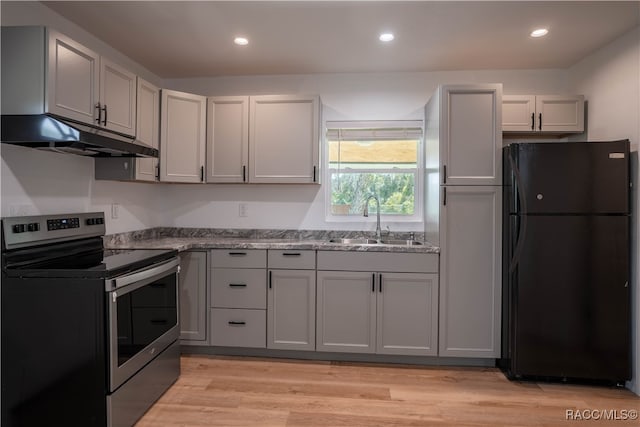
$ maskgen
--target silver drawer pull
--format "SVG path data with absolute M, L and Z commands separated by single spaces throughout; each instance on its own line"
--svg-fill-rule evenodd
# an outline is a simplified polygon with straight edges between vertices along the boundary
M 246 322 L 242 321 L 229 321 L 228 324 L 232 326 L 245 326 L 246 324 Z
M 242 288 L 247 287 L 247 284 L 235 283 L 231 283 L 230 282 L 229 287 L 236 288 Z
M 282 255 L 286 257 L 297 257 L 301 256 L 301 253 L 283 253 Z

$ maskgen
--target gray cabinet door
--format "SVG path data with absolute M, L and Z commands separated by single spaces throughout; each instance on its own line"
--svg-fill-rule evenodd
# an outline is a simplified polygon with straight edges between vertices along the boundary
M 100 98 L 101 106 L 104 110 L 101 125 L 111 130 L 134 136 L 136 135 L 136 108 L 137 76 L 131 72 L 101 56 L 100 61 Z
M 502 178 L 501 169 L 502 127 L 502 84 L 474 84 L 472 85 L 446 85 L 441 87 L 439 135 L 440 143 L 441 183 L 448 185 L 500 185 Z
M 491 358 L 500 357 L 501 281 L 501 187 L 470 186 L 446 187 L 446 205 L 441 201 L 440 250 L 440 303 L 439 356 L 484 357 Z
M 318 96 L 277 95 L 250 96 L 249 103 L 249 182 L 258 183 L 319 183 L 319 145 L 320 101 Z
M 208 97 L 207 102 L 207 169 L 206 182 L 240 183 L 248 181 L 249 131 L 249 98 L 245 96 L 226 96 L 224 97 Z
M 141 78 L 138 78 L 137 84 L 136 137 L 137 142 L 159 149 L 160 89 Z M 136 180 L 149 181 L 157 181 L 157 176 L 158 158 L 137 158 L 136 176 Z
M 184 252 L 180 254 L 181 269 L 179 279 L 180 321 L 180 340 L 198 341 L 205 342 L 207 337 L 206 330 L 206 323 L 207 299 L 206 295 L 207 281 L 207 253 L 203 251 L 196 251 L 192 252 Z
M 206 141 L 206 97 L 192 94 L 162 89 L 161 94 L 160 149 L 160 180 L 164 182 L 172 182 L 195 183 L 204 182 L 205 147 Z
M 376 336 L 376 295 L 375 288 L 377 281 L 374 273 L 360 272 L 330 271 L 317 271 L 317 326 L 316 349 L 320 351 L 352 352 L 363 353 L 374 353 L 376 348 L 375 342 Z
M 269 274 L 267 320 L 267 347 L 275 349 L 308 350 L 315 350 L 316 286 L 315 270 L 270 270 Z
M 377 353 L 388 354 L 417 355 L 437 355 L 438 313 L 438 274 L 383 273 L 378 275 L 377 316 Z
M 84 46 L 65 36 L 53 30 L 48 31 L 48 57 L 47 94 L 48 112 L 97 126 L 96 120 L 98 117 L 96 105 L 99 98 L 99 55 Z

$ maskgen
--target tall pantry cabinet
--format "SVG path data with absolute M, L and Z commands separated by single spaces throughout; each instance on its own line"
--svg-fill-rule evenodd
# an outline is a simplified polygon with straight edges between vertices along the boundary
M 425 224 L 426 238 L 440 245 L 440 268 L 439 355 L 453 357 L 500 358 L 501 228 L 502 178 L 501 150 L 502 146 L 501 113 L 503 87 L 499 84 L 474 84 L 470 85 L 444 85 L 439 87 L 426 106 L 425 115 L 426 191 Z

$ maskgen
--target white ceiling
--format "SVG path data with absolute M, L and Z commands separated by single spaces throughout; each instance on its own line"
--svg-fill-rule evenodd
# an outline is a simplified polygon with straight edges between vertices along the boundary
M 186 2 L 150 1 L 136 2 L 56 1 L 45 3 L 48 7 L 77 24 L 163 78 L 181 78 L 228 75 L 459 70 L 561 68 L 569 67 L 591 52 L 615 39 L 640 23 L 640 1 L 613 2 L 607 1 L 472 2 L 400 1 L 287 1 L 283 2 L 213 1 Z M 550 32 L 545 38 L 531 39 L 528 32 L 539 27 L 547 27 Z M 392 31 L 397 38 L 385 45 L 376 38 L 381 31 Z M 250 45 L 242 47 L 233 44 L 233 38 L 238 35 L 249 37 Z

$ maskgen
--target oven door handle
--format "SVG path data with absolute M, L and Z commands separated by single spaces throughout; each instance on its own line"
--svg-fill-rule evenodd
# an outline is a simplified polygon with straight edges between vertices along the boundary
M 174 272 L 179 272 L 179 259 L 177 257 L 169 261 L 153 267 L 145 269 L 107 281 L 105 285 L 107 292 L 115 290 L 131 284 L 137 284 L 130 291 L 134 290 L 147 284 L 152 282 L 161 277 Z

